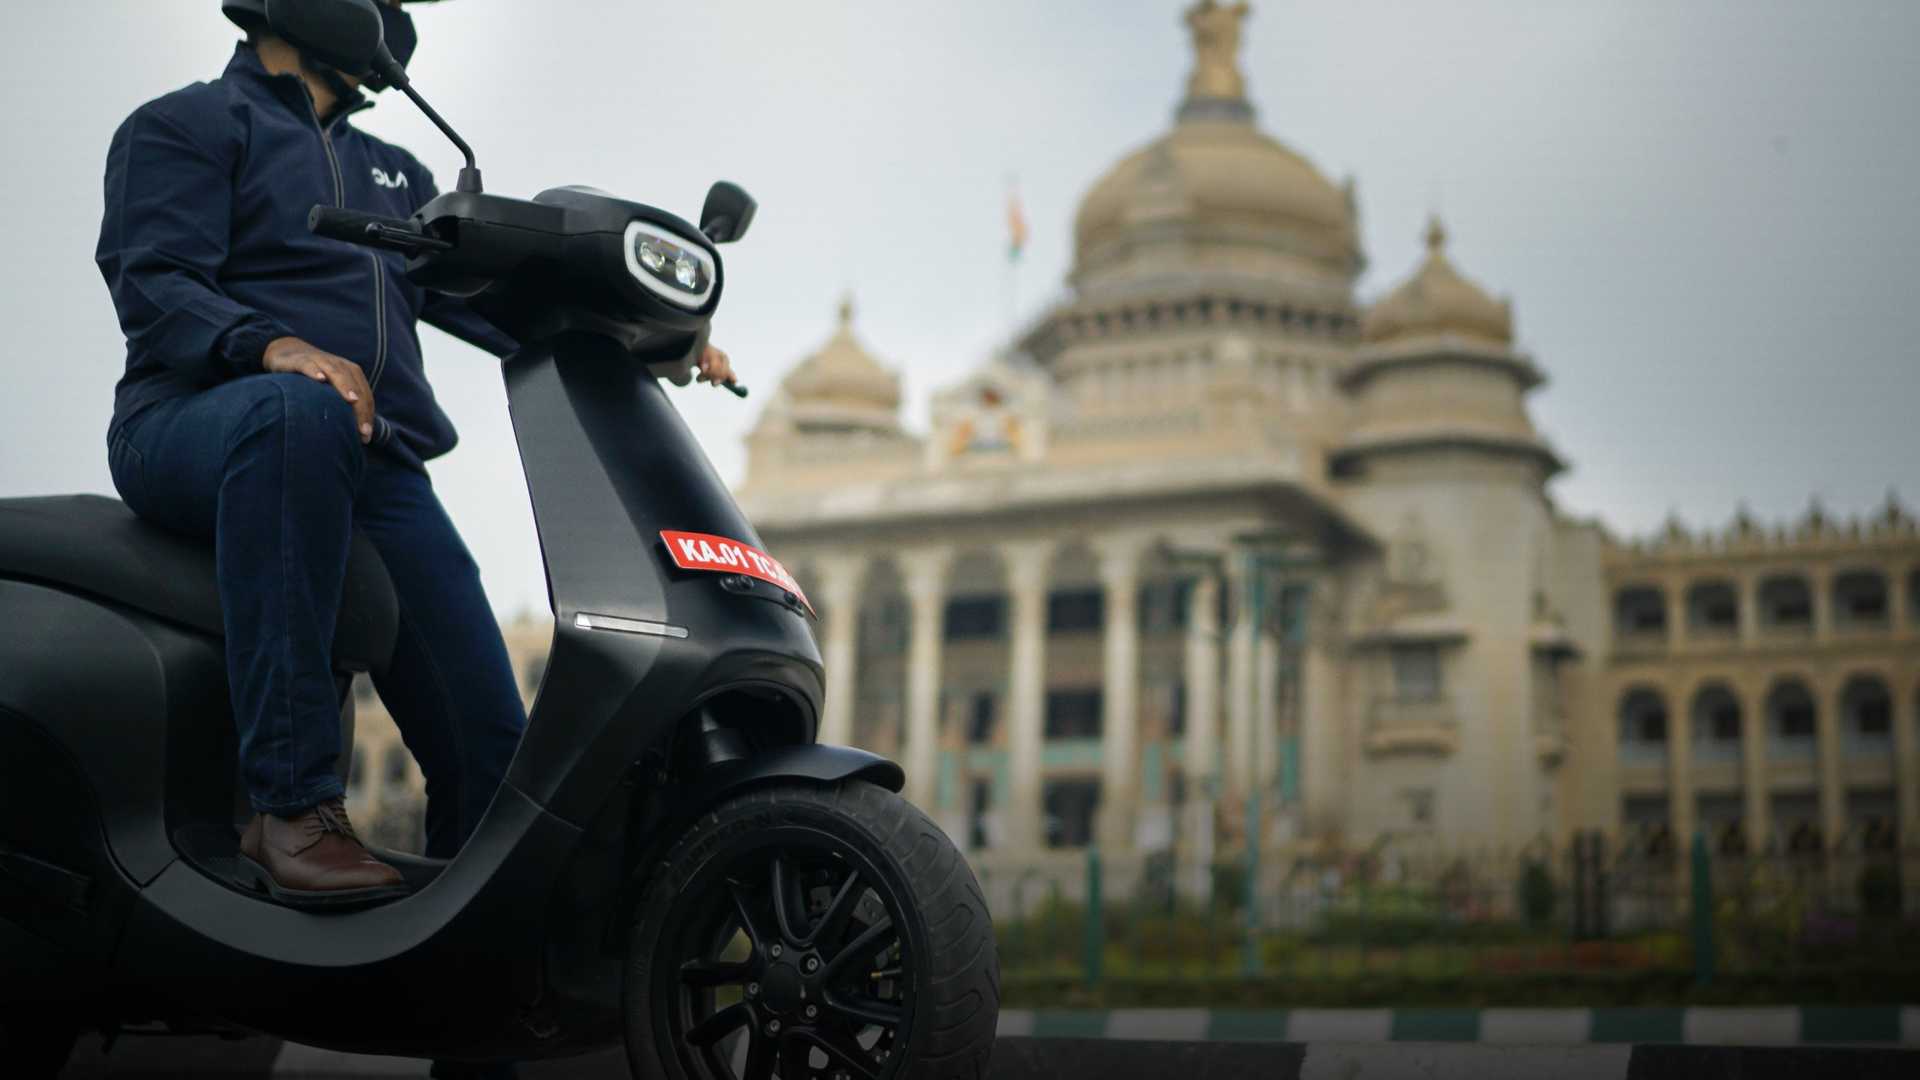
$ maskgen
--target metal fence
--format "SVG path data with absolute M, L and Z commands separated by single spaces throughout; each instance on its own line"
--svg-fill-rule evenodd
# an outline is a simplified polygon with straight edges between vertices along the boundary
M 1109 975 L 1186 977 L 1461 977 L 1551 973 L 1676 972 L 1776 975 L 1920 970 L 1920 850 L 1714 856 L 1703 842 L 1690 851 L 1610 854 L 1601 846 L 1552 848 L 1544 843 L 1516 851 L 1381 851 L 1268 857 L 1250 874 L 1245 861 L 1193 863 L 1162 856 L 1108 858 L 1091 851 L 1019 866 L 979 860 L 976 866 L 995 915 L 1003 973 L 1098 980 Z

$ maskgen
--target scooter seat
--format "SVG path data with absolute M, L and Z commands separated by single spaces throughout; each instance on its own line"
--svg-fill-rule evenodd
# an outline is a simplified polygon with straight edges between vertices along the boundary
M 118 500 L 93 494 L 0 500 L 0 578 L 29 579 L 63 587 L 117 603 L 214 636 L 225 636 L 212 547 L 143 522 Z M 334 644 L 334 666 L 341 671 L 381 671 L 391 657 L 397 636 L 398 608 L 390 577 L 372 544 L 356 531 L 352 543 Z

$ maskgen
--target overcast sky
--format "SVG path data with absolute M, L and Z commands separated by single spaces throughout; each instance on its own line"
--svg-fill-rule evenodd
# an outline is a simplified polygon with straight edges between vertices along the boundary
M 1428 210 L 1445 214 L 1457 264 L 1493 291 L 1513 297 L 1520 335 L 1552 380 L 1533 400 L 1536 420 L 1574 466 L 1553 488 L 1560 505 L 1624 533 L 1651 532 L 1672 509 L 1693 524 L 1722 524 L 1741 500 L 1771 519 L 1798 514 L 1814 494 L 1842 514 L 1876 508 L 1892 486 L 1920 502 L 1920 77 L 1920 2 L 1256 0 L 1244 63 L 1261 124 L 1336 179 L 1357 178 L 1371 299 L 1412 270 Z M 957 378 L 1010 333 L 1004 253 L 1005 178 L 1017 173 L 1034 236 L 1016 288 L 1019 321 L 1060 291 L 1078 198 L 1116 158 L 1165 129 L 1191 62 L 1177 0 L 812 1 L 464 0 L 421 9 L 417 83 L 477 148 L 491 189 L 516 194 L 583 182 L 693 216 L 711 179 L 736 179 L 762 201 L 754 235 L 729 251 L 729 291 L 716 334 L 758 393 L 748 404 L 709 390 L 677 398 L 726 476 L 738 478 L 742 437 L 779 375 L 828 334 L 839 293 L 855 291 L 861 337 L 904 374 L 916 421 L 932 388 Z M 105 147 L 116 125 L 139 102 L 221 71 L 236 36 L 211 0 L 11 3 L 0 47 L 0 182 L 9 257 L 0 266 L 0 314 L 13 337 L 0 404 L 0 495 L 110 490 L 103 440 L 124 348 L 93 260 Z M 429 369 L 464 441 L 432 471 L 503 612 L 544 605 L 542 579 L 495 363 L 429 329 Z M 397 96 L 364 118 L 364 127 L 412 148 L 450 184 L 457 155 Z

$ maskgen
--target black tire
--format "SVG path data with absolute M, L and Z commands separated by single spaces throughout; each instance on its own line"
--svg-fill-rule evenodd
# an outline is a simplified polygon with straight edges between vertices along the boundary
M 23 1080 L 53 1080 L 63 1069 L 82 1030 L 80 1025 L 68 1016 L 15 1015 L 0 1018 L 0 1073 Z
M 985 1075 L 998 1018 L 999 974 L 990 915 L 974 874 L 942 830 L 906 800 L 863 781 L 847 781 L 831 787 L 794 784 L 756 790 L 727 801 L 699 819 L 652 872 L 631 926 L 624 989 L 627 1050 L 633 1075 L 678 1080 L 802 1080 L 873 1077 L 906 1080 L 977 1080 Z

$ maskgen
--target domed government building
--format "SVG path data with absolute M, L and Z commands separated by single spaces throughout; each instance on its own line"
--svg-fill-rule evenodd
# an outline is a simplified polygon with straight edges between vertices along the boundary
M 1354 294 L 1363 265 L 1354 193 L 1259 127 L 1237 61 L 1244 7 L 1204 2 L 1187 12 L 1197 62 L 1171 126 L 1095 179 L 1076 214 L 1069 291 L 1010 348 L 933 398 L 929 432 L 904 428 L 900 376 L 858 338 L 850 304 L 829 339 L 791 372 L 751 434 L 742 498 L 768 546 L 796 571 L 819 609 L 829 685 L 822 736 L 900 757 L 914 798 L 984 865 L 1097 843 L 1114 856 L 1171 848 L 1196 855 L 1235 849 L 1255 826 L 1262 844 L 1372 843 L 1383 837 L 1517 845 L 1597 828 L 1630 845 L 1675 845 L 1701 827 L 1723 849 L 1889 844 L 1920 827 L 1920 533 L 1895 502 L 1866 523 L 1811 514 L 1784 530 L 1740 518 L 1725 533 L 1624 544 L 1555 506 L 1546 485 L 1566 464 L 1528 416 L 1527 399 L 1547 374 L 1515 337 L 1513 311 L 1455 265 L 1440 221 L 1427 225 L 1425 259 L 1372 304 Z
M 1364 264 L 1354 193 L 1259 127 L 1236 60 L 1244 8 L 1207 1 L 1187 12 L 1197 62 L 1170 127 L 1097 178 L 1079 207 L 1068 293 L 1003 353 L 933 397 L 930 431 L 903 427 L 901 377 L 858 336 L 850 302 L 828 340 L 790 372 L 751 433 L 741 497 L 769 549 L 795 570 L 818 609 L 828 685 L 821 737 L 894 755 L 907 766 L 909 793 L 985 868 L 1074 863 L 1095 842 L 1116 869 L 1151 851 L 1205 860 L 1245 848 L 1428 842 L 1517 846 L 1599 829 L 1621 850 L 1681 850 L 1698 829 L 1721 851 L 1870 849 L 1920 834 L 1920 532 L 1894 501 L 1864 522 L 1810 514 L 1783 528 L 1739 518 L 1723 532 L 1625 543 L 1555 506 L 1547 485 L 1566 465 L 1526 408 L 1548 369 L 1515 339 L 1513 311 L 1455 265 L 1440 221 L 1428 224 L 1424 260 L 1370 304 L 1354 292 Z M 509 635 L 531 657 L 540 635 Z

